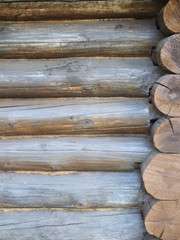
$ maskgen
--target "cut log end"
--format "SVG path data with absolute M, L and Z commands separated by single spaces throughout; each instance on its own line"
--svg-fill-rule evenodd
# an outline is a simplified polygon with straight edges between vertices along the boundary
M 146 161 L 144 162 L 143 163 L 141 168 L 144 185 L 148 193 L 149 193 L 154 197 L 158 199 L 165 200 L 175 200 L 180 199 L 180 155 L 178 154 L 162 154 L 157 151 L 152 151 L 154 152 L 150 153 Z
M 155 83 L 152 91 L 154 104 L 155 104 L 159 111 L 166 115 L 172 116 L 175 117 L 180 117 L 180 75 L 176 75 L 170 74 L 171 75 L 166 75 L 162 77 Z
M 154 63 L 154 64 L 158 65 L 162 67 L 169 72 L 174 72 L 172 73 L 180 74 L 180 34 L 177 34 L 173 35 L 160 41 L 157 45 L 155 49 L 152 54 L 152 59 Z
M 180 239 L 180 203 L 176 201 L 158 201 L 155 203 L 150 201 L 146 203 L 143 210 L 144 210 L 145 224 L 147 231 L 151 234 L 164 240 L 171 240 Z
M 163 33 L 167 35 L 171 35 L 173 33 L 179 33 L 180 31 L 180 0 L 170 0 L 167 5 L 162 9 L 157 18 L 157 24 L 159 28 Z
M 166 153 L 180 153 L 180 118 L 175 118 L 167 119 L 161 118 L 154 124 L 151 130 L 151 134 L 153 141 L 155 147 L 160 151 Z

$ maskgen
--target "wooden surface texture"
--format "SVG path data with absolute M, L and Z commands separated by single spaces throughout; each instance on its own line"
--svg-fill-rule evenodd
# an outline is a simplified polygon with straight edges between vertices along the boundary
M 160 31 L 157 30 L 155 24 L 154 19 L 147 20 L 136 20 L 132 19 L 126 20 L 121 19 L 117 21 L 93 21 L 89 22 L 85 21 L 73 22 L 68 21 L 64 22 L 19 22 L 13 23 L 5 22 L 1 24 L 0 35 L 0 58 L 4 58 L 8 59 L 15 58 L 49 58 L 82 57 L 91 57 L 95 56 L 100 57 L 149 57 L 151 52 L 151 48 L 157 44 L 163 37 Z

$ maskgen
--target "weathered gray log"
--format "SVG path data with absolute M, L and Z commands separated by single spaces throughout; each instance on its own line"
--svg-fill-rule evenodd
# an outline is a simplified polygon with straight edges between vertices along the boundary
M 134 169 L 134 164 L 143 162 L 146 158 L 148 154 L 153 148 L 149 138 L 141 137 L 131 137 L 109 136 L 81 136 L 74 136 L 64 137 L 65 136 L 56 138 L 52 137 L 46 138 L 39 137 L 33 138 L 18 138 L 14 139 L 8 138 L 0 140 L 0 169 L 4 171 L 12 170 L 44 171 L 119 171 L 126 171 Z
M 116 59 L 118 58 L 110 59 L 109 58 L 103 59 L 86 59 L 88 58 L 80 59 L 75 58 L 73 59 L 49 60 L 30 60 L 26 61 L 22 60 L 0 60 L 0 98 L 19 97 L 85 97 L 89 96 L 100 97 L 126 96 L 135 97 L 144 97 L 149 95 L 149 89 L 153 84 L 163 73 L 159 67 L 153 65 L 149 58 L 137 59 Z
M 83 212 L 66 210 L 34 210 L 24 211 L 15 210 L 7 212 L 0 211 L 0 217 L 3 221 L 0 226 L 0 230 L 1 240 L 13 239 L 20 240 L 30 239 L 33 240 L 42 239 L 55 240 L 82 240 L 86 239 L 91 240 L 108 240 L 113 239 L 130 240 L 139 240 L 143 238 L 143 234 L 145 231 L 144 224 L 141 215 L 140 210 L 136 209 L 127 209 L 125 210 L 118 210 L 84 211 Z
M 159 40 L 163 38 L 163 35 L 155 27 L 154 19 L 146 20 L 136 20 L 109 21 L 73 22 L 40 22 L 32 23 L 34 22 L 4 23 L 1 25 L 0 34 L 0 58 L 44 58 L 79 57 L 97 56 L 102 57 L 106 56 L 131 57 L 149 57 L 152 46 L 155 46 Z
M 140 172 L 136 170 L 133 172 L 98 172 L 92 173 L 86 172 L 60 172 L 59 175 L 48 175 L 38 174 L 6 173 L 0 173 L 0 207 L 8 207 L 33 208 L 40 207 L 81 208 L 113 208 L 137 206 L 137 207 L 142 205 L 143 197 L 139 198 L 141 186 L 141 177 Z
M 93 134 L 99 134 L 103 133 L 116 134 L 120 133 L 127 134 L 148 134 L 150 123 L 148 99 L 140 98 L 65 98 L 67 99 L 61 98 L 44 98 L 39 99 L 1 99 L 0 104 L 0 136 L 31 135 L 44 135 L 75 134 L 82 134 L 86 133 Z
M 156 16 L 158 12 L 164 5 L 163 1 L 159 0 L 154 1 L 150 0 L 145 0 L 141 1 L 135 0 L 124 0 L 126 1 L 118 0 L 112 0 L 104 1 L 106 0 L 88 1 L 83 1 L 79 0 L 73 1 L 74 0 L 54 1 L 41 1 L 7 0 L 0 0 L 0 7 L 1 10 L 0 15 L 0 20 L 33 20 L 56 19 L 83 19 L 106 18 L 128 17 L 131 18 L 151 18 Z

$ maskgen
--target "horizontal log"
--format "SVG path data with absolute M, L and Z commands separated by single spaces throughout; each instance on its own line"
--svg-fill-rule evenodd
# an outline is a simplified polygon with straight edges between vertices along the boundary
M 147 231 L 151 234 L 164 240 L 172 240 L 179 239 L 180 237 L 180 205 L 179 201 L 155 201 L 154 199 L 150 201 L 145 203 L 143 210 L 145 220 L 145 224 Z
M 159 151 L 166 153 L 180 153 L 180 118 L 173 118 L 167 119 L 161 118 L 154 124 L 151 130 L 151 133 L 154 145 Z
M 180 199 L 180 154 L 164 154 L 160 153 L 157 151 L 152 151 L 147 158 L 143 163 L 141 167 L 144 185 L 148 193 L 152 195 L 154 198 L 162 200 L 176 200 Z
M 180 46 L 180 34 L 175 34 L 171 36 L 160 41 L 155 48 L 152 53 L 152 59 L 154 63 L 154 64 L 158 65 L 162 67 L 169 72 L 180 74 L 180 50 L 179 52 Z
M 135 99 L 129 98 L 65 98 L 67 99 L 59 98 L 44 99 L 2 99 L 0 102 L 0 136 L 31 135 L 44 135 L 75 134 L 82 134 L 86 133 L 93 134 L 106 134 L 104 133 L 116 134 L 120 133 L 127 134 L 148 134 L 150 122 L 149 115 L 149 108 L 148 99 L 140 98 Z
M 160 239 L 156 237 L 148 234 L 146 235 L 145 236 L 143 240 L 158 240 Z
M 126 1 L 118 0 L 116 1 L 112 0 L 104 1 L 106 0 L 88 1 L 83 1 L 79 0 L 73 1 L 74 0 L 54 1 L 41 1 L 7 0 L 0 0 L 0 7 L 1 10 L 0 15 L 0 20 L 35 20 L 58 19 L 83 19 L 106 18 L 114 18 L 121 17 L 138 18 L 151 18 L 156 16 L 158 12 L 165 4 L 160 0 L 153 1 L 147 0 L 140 1 L 136 0 L 124 0 Z
M 21 211 L 17 210 L 6 212 L 0 211 L 0 218 L 4 220 L 0 227 L 1 236 L 1 240 L 14 239 L 20 240 L 21 239 L 29 239 L 33 240 L 42 239 L 55 240 L 53 239 L 61 240 L 59 239 L 67 240 L 71 239 L 76 240 L 82 240 L 86 239 L 91 240 L 99 239 L 103 240 L 116 239 L 126 240 L 130 239 L 133 240 L 142 239 L 145 231 L 144 224 L 139 209 L 128 209 L 124 210 L 119 210 L 115 211 L 111 210 L 95 211 L 82 211 L 84 212 L 65 210 L 37 210 Z
M 49 60 L 0 60 L 0 98 L 25 97 L 23 98 L 32 97 L 91 97 L 89 96 L 98 97 L 115 97 L 119 96 L 132 97 L 142 97 L 149 96 L 149 90 L 152 85 L 163 73 L 157 66 L 154 66 L 149 58 L 137 59 L 116 59 L 118 58 L 110 59 L 109 58 L 103 59 L 86 59 L 88 58 L 80 59 L 75 58 L 73 59 Z
M 47 58 L 84 57 L 93 56 L 104 57 L 106 56 L 111 57 L 115 56 L 122 57 L 149 57 L 152 46 L 155 46 L 159 40 L 163 38 L 163 35 L 155 27 L 154 19 L 146 20 L 136 20 L 129 20 L 113 21 L 69 22 L 71 21 L 63 22 L 38 22 L 34 23 L 32 22 L 4 23 L 1 25 L 0 34 L 0 58 L 12 59 L 13 58 Z
M 138 170 L 133 172 L 122 172 L 118 173 L 114 172 L 80 172 L 69 172 L 61 172 L 60 175 L 27 174 L 19 173 L 0 173 L 0 207 L 7 207 L 34 208 L 38 207 L 73 208 L 107 208 L 132 207 L 136 206 L 138 207 L 142 205 L 141 199 L 138 198 L 141 185 L 141 176 Z
M 157 80 L 154 85 L 152 90 L 153 100 L 154 103 L 158 109 L 160 111 L 164 114 L 169 116 L 176 117 L 180 117 L 180 75 L 168 74 L 170 75 L 166 75 Z
M 160 30 L 167 35 L 171 35 L 173 33 L 179 33 L 180 31 L 180 21 L 179 23 L 180 17 L 180 1 L 178 0 L 170 0 L 166 5 L 160 12 L 157 18 L 157 24 Z
M 12 139 L 8 138 L 0 140 L 0 169 L 3 171 L 11 170 L 32 171 L 126 171 L 133 170 L 136 163 L 140 163 L 144 161 L 149 153 L 153 148 L 149 138 L 141 137 L 131 137 L 109 136 L 71 136 L 67 137 L 61 136 L 63 137 L 49 137 L 23 138 L 25 139 L 20 138 Z

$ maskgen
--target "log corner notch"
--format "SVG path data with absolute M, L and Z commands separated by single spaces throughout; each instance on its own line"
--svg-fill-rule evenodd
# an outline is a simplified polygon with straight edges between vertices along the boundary
M 180 34 L 175 34 L 158 42 L 155 49 L 153 49 L 152 54 L 152 60 L 156 66 L 157 65 L 158 65 L 168 71 L 176 74 L 180 74 Z
M 153 199 L 151 199 L 145 203 L 143 207 L 143 213 L 145 222 L 145 226 L 148 232 L 153 235 L 161 239 L 166 240 L 179 240 L 180 238 L 180 202 L 178 201 L 160 201 Z
M 144 184 L 146 191 L 150 194 L 155 198 L 161 200 L 174 200 L 180 199 L 180 154 L 165 154 L 159 152 L 159 151 L 153 150 L 148 156 L 146 160 L 142 163 L 141 168 L 142 176 Z
M 168 74 L 160 78 L 154 83 L 151 93 L 153 102 L 158 110 L 164 114 L 172 117 L 180 117 L 180 75 Z
M 170 35 L 174 33 L 179 33 L 180 31 L 180 0 L 170 0 L 166 5 L 160 12 L 158 15 L 156 20 L 157 26 L 160 30 L 162 32 L 166 35 Z

